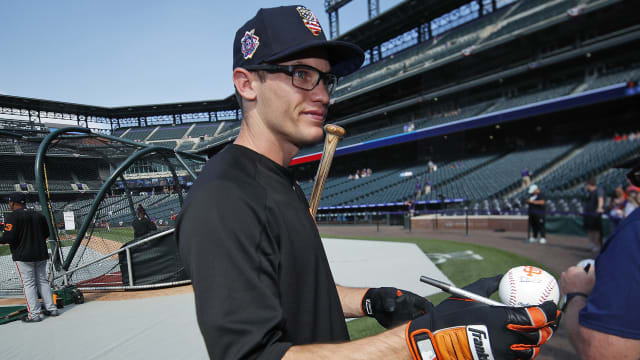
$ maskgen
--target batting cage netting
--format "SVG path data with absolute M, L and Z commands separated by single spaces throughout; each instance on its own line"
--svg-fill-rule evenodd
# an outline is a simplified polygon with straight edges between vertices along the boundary
M 24 191 L 28 196 L 28 206 L 42 212 L 48 220 L 50 230 L 49 247 L 51 255 L 50 278 L 55 286 L 74 285 L 82 289 L 124 289 L 158 287 L 189 283 L 178 255 L 174 234 L 175 219 L 181 208 L 186 189 L 193 181 L 207 159 L 193 154 L 175 151 L 169 148 L 96 133 L 84 128 L 64 128 L 56 131 L 45 137 L 0 133 L 0 147 L 10 143 L 13 150 L 9 176 L 18 176 L 20 184 L 2 184 L 4 191 Z M 0 247 L 0 293 L 23 292 L 20 279 L 7 247 Z M 3 213 L 9 212 L 3 202 Z

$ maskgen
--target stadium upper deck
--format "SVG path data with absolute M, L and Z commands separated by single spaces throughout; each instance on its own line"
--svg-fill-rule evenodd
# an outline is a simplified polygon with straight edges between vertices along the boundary
M 462 145 L 453 153 L 460 161 L 471 158 L 470 153 L 480 148 L 476 133 L 484 136 L 498 125 L 534 129 L 541 117 L 550 117 L 545 126 L 576 128 L 573 134 L 565 130 L 561 132 L 565 138 L 559 143 L 536 144 L 541 149 L 587 143 L 585 137 L 596 134 L 602 138 L 611 138 L 616 129 L 612 127 L 603 132 L 590 125 L 583 128 L 572 121 L 564 125 L 560 118 L 586 116 L 588 124 L 597 121 L 590 113 L 611 114 L 620 131 L 633 131 L 624 124 L 630 115 L 607 110 L 629 104 L 625 99 L 635 96 L 640 72 L 638 13 L 630 2 L 611 0 L 578 1 L 574 0 L 520 0 L 500 6 L 491 1 L 471 2 L 439 2 L 447 5 L 408 19 L 391 15 L 405 11 L 412 2 L 407 1 L 346 34 L 342 38 L 360 43 L 369 53 L 369 64 L 356 73 L 342 79 L 331 109 L 330 121 L 346 126 L 348 134 L 337 153 L 336 170 L 345 175 L 359 164 L 379 155 L 376 149 L 386 149 L 390 152 L 408 151 L 403 160 L 415 161 L 412 166 L 421 166 L 427 154 L 435 159 L 440 155 L 424 150 L 433 148 L 443 136 L 457 137 L 462 132 Z M 40 124 L 43 118 L 59 116 L 82 122 L 93 120 L 108 121 L 114 134 L 127 139 L 184 151 L 215 152 L 234 139 L 239 129 L 240 112 L 232 96 L 221 101 L 136 106 L 113 109 L 0 96 L 3 114 L 21 115 L 31 120 L 21 123 L 27 127 Z M 319 158 L 320 145 L 302 150 L 297 161 L 301 178 L 310 177 L 311 169 L 303 163 Z M 467 193 L 461 176 L 460 182 L 432 193 L 474 199 L 480 197 L 477 192 Z M 373 194 L 382 193 L 381 189 L 371 188 L 352 199 L 342 199 L 341 204 L 363 204 L 362 200 L 378 202 Z M 485 196 L 507 196 L 513 179 L 510 174 L 506 183 L 481 193 Z M 371 32 L 382 18 L 392 20 L 385 32 Z M 402 201 L 410 194 L 403 190 L 383 201 Z M 495 153 L 513 153 L 489 144 Z M 536 147 L 527 136 L 522 136 L 525 145 Z M 553 188 L 565 192 L 568 182 Z M 381 187 L 404 187 L 395 182 Z M 7 154 L 19 148 L 6 145 Z M 519 137 L 518 131 L 511 129 L 510 136 Z M 19 177 L 27 170 L 15 170 Z M 610 167 L 618 158 L 604 164 Z M 454 160 L 442 158 L 444 164 Z

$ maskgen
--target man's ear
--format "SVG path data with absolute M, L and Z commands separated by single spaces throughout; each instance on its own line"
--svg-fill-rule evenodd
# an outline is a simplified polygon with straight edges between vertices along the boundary
M 255 77 L 247 70 L 243 68 L 236 68 L 233 72 L 233 81 L 236 89 L 242 98 L 251 101 L 255 100 L 257 95 L 255 90 L 253 86 Z

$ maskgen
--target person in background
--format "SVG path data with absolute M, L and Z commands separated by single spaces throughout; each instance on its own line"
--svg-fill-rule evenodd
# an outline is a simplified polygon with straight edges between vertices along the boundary
M 134 240 L 152 232 L 157 231 L 157 227 L 154 222 L 151 221 L 147 215 L 145 210 L 140 204 L 136 210 L 136 217 L 132 223 L 134 231 Z
M 637 308 L 637 302 L 640 297 L 640 236 L 640 211 L 634 211 L 616 227 L 605 243 L 593 266 L 586 273 L 585 269 L 574 265 L 561 274 L 559 285 L 564 297 L 564 307 L 562 325 L 568 332 L 570 340 L 582 360 L 609 359 L 640 359 L 640 312 Z M 636 168 L 629 173 L 628 177 L 636 187 L 640 185 L 640 159 Z
M 425 196 L 429 194 L 431 191 L 431 185 L 429 180 L 427 179 L 429 178 L 425 178 L 424 192 Z
M 536 184 L 531 184 L 528 189 L 529 197 L 526 202 L 529 204 L 529 212 L 528 214 L 529 222 L 532 232 L 532 237 L 529 238 L 529 243 L 534 243 L 538 241 L 538 235 L 540 235 L 539 244 L 547 244 L 546 236 L 545 221 L 546 223 L 545 206 L 546 202 L 544 197 L 539 188 Z
M 617 186 L 614 191 L 614 196 L 611 201 L 609 208 L 609 218 L 612 225 L 614 230 L 624 217 L 624 208 L 626 203 L 627 195 L 624 190 L 622 186 Z
M 415 197 L 416 199 L 420 197 L 422 192 L 422 184 L 421 179 L 418 175 L 416 178 L 415 193 Z
M 604 193 L 597 185 L 595 177 L 585 181 L 585 187 L 588 194 L 584 204 L 583 225 L 592 246 L 591 251 L 595 253 L 599 252 L 602 246 L 601 231 L 601 217 L 603 212 L 604 200 Z
M 0 244 L 9 244 L 13 260 L 14 260 L 22 283 L 27 306 L 28 315 L 21 320 L 29 323 L 42 321 L 42 315 L 49 316 L 58 316 L 58 310 L 53 301 L 53 294 L 47 278 L 47 261 L 49 257 L 46 240 L 49 236 L 49 228 L 45 217 L 40 213 L 26 207 L 26 197 L 24 193 L 17 192 L 10 195 L 9 200 L 9 206 L 12 212 L 6 216 L 3 232 Z M 38 291 L 42 297 L 44 305 L 44 310 L 38 299 Z
M 640 188 L 636 186 L 631 185 L 627 187 L 627 199 L 625 203 L 623 211 L 625 218 L 629 216 L 640 204 Z
M 527 169 L 529 168 L 524 168 L 521 173 L 522 181 L 522 186 L 523 188 L 527 188 L 531 183 L 531 175 L 529 170 Z

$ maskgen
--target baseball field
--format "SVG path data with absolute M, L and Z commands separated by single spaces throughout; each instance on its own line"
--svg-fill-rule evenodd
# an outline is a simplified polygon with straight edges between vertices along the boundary
M 531 265 L 540 267 L 552 273 L 552 271 L 540 263 L 532 259 L 503 250 L 480 245 L 428 238 L 413 238 L 373 237 L 365 240 L 396 242 L 409 242 L 414 243 L 437 264 L 436 265 L 454 284 L 461 287 L 483 277 L 493 276 L 504 273 L 513 267 L 521 265 Z M 352 340 L 376 334 L 385 330 L 372 318 L 361 318 L 349 322 L 348 327 Z M 428 297 L 432 303 L 437 304 L 444 300 L 448 295 L 444 293 L 439 293 Z M 498 300 L 496 292 L 491 298 Z

